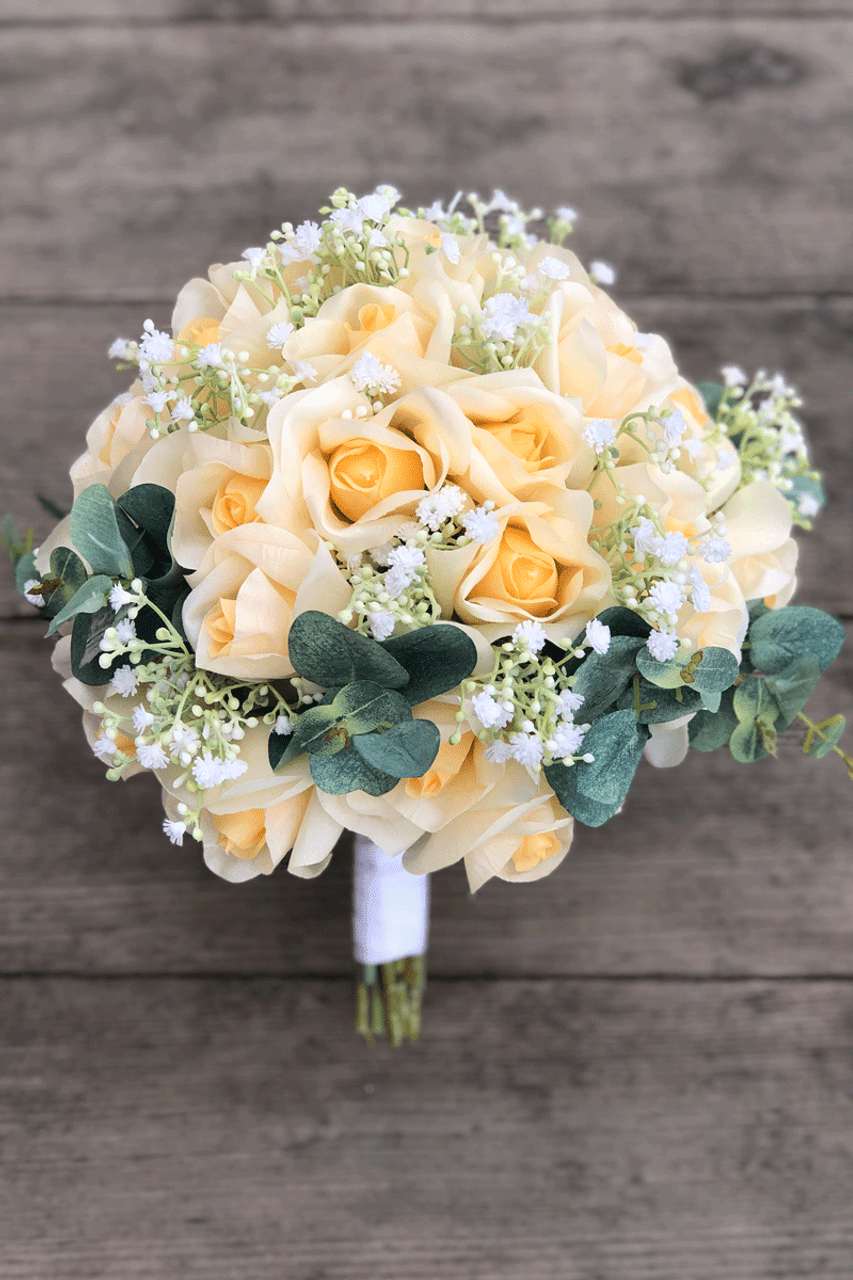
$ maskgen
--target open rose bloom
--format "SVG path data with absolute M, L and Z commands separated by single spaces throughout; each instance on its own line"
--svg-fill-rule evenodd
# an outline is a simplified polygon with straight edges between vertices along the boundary
M 781 379 L 724 370 L 726 386 L 692 387 L 679 373 L 666 340 L 638 329 L 600 286 L 613 272 L 600 262 L 589 271 L 565 246 L 572 211 L 527 214 L 504 195 L 407 212 L 386 186 L 361 199 L 339 190 L 315 222 L 283 226 L 266 244 L 184 286 L 167 331 L 146 320 L 140 340 L 117 339 L 110 352 L 135 380 L 93 423 L 73 472 L 74 507 L 35 553 L 20 555 L 18 584 L 60 635 L 54 662 L 83 711 L 87 737 L 113 779 L 154 769 L 162 785 L 168 838 L 195 837 L 212 872 L 237 883 L 284 868 L 306 878 L 326 868 L 343 832 L 353 832 L 370 911 L 356 893 L 357 958 L 367 966 L 361 1024 L 397 1037 L 414 1028 L 429 874 L 461 859 L 473 890 L 491 878 L 529 882 L 557 870 L 581 825 L 601 825 L 621 808 L 641 756 L 659 766 L 726 745 L 744 763 L 774 751 L 776 733 L 793 722 L 840 643 L 837 623 L 817 611 L 790 607 L 798 556 L 791 525 L 809 528 L 823 498 L 796 418 L 797 396 Z M 411 1003 L 387 991 L 400 978 Z

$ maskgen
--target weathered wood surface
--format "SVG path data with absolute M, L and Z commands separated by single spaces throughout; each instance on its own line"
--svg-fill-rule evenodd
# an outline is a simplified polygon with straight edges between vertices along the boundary
M 816 464 L 825 472 L 830 504 L 814 535 L 801 537 L 802 562 L 800 600 L 836 612 L 853 615 L 853 576 L 845 570 L 853 543 L 853 449 L 850 442 L 849 409 L 853 339 L 853 300 L 778 299 L 770 302 L 629 298 L 624 304 L 640 326 L 665 333 L 684 372 L 697 379 L 714 377 L 721 364 L 735 361 L 749 368 L 782 369 L 802 390 L 807 402 L 802 414 L 809 427 Z M 109 400 L 126 386 L 126 375 L 116 374 L 104 353 L 114 336 L 137 336 L 149 311 L 158 324 L 167 324 L 170 312 L 164 304 L 150 308 L 135 304 L 92 306 L 74 304 L 58 307 L 0 304 L 0 348 L 4 353 L 5 377 L 0 416 L 4 422 L 4 446 L 0 459 L 0 511 L 13 511 L 20 526 L 33 527 L 38 539 L 48 532 L 53 522 L 36 501 L 39 492 L 66 510 L 70 499 L 69 464 L 84 449 L 86 426 Z M 9 574 L 0 574 L 0 616 L 32 616 L 28 605 L 17 596 Z
M 0 648 L 5 693 L 0 792 L 5 841 L 0 864 L 0 1276 L 8 1280 L 544 1280 L 850 1280 L 853 1251 L 853 861 L 853 804 L 841 761 L 805 762 L 792 742 L 777 760 L 746 769 L 719 752 L 667 773 L 645 769 L 624 813 L 601 831 L 583 830 L 556 876 L 524 889 L 492 883 L 472 900 L 458 868 L 436 877 L 425 1039 L 416 1051 L 367 1050 L 350 1032 L 348 852 L 311 884 L 279 874 L 239 888 L 215 880 L 192 847 L 177 851 L 158 834 L 158 790 L 152 778 L 111 786 L 82 739 L 78 712 L 50 672 L 48 646 L 2 577 Z M 162 322 L 182 281 L 257 241 L 283 217 L 309 217 L 334 185 L 394 181 L 411 200 L 500 185 L 532 203 L 574 203 L 582 212 L 574 247 L 621 269 L 616 292 L 643 328 L 666 332 L 690 377 L 709 376 L 722 361 L 783 370 L 805 390 L 817 464 L 826 470 L 831 509 L 803 551 L 803 600 L 853 617 L 853 452 L 848 429 L 853 325 L 852 0 L 267 0 L 6 0 L 1 17 L 0 346 L 4 359 L 0 504 L 44 534 L 50 524 L 32 495 L 67 501 L 67 469 L 93 416 L 122 385 L 102 354 L 116 333 L 135 334 L 147 314 Z M 812 702 L 816 715 L 852 708 L 853 658 L 849 651 Z
M 130 13 L 124 0 L 41 0 L 36 8 L 27 0 L 6 0 L 1 23 L 38 25 L 102 23 L 137 26 L 161 23 L 254 22 L 305 20 L 395 20 L 410 22 L 419 20 L 509 22 L 521 24 L 544 18 L 570 24 L 596 19 L 681 18 L 781 17 L 811 21 L 818 17 L 839 17 L 853 12 L 852 0 L 815 0 L 804 13 L 794 0 L 588 0 L 574 0 L 568 5 L 556 0 L 530 0 L 521 11 L 517 0 L 150 0 Z
M 0 294 L 28 298 L 169 298 L 186 277 L 256 242 L 283 219 L 308 217 L 339 182 L 360 189 L 381 180 L 394 182 L 413 203 L 462 189 L 507 186 L 531 204 L 576 204 L 584 215 L 583 252 L 617 264 L 626 290 L 749 295 L 787 290 L 835 294 L 853 288 L 853 201 L 845 176 L 853 163 L 853 26 L 846 18 L 811 20 L 750 18 L 564 23 L 332 22 L 189 24 L 96 28 L 8 27 L 0 31 L 0 56 L 11 91 L 1 117 L 5 223 Z
M 434 983 L 427 991 L 430 1033 L 416 1051 L 369 1050 L 347 1034 L 350 991 L 345 983 L 256 981 L 26 981 L 4 984 L 5 1052 L 0 1092 L 6 1173 L 0 1256 L 3 1280 L 282 1280 L 653 1280 L 849 1280 L 853 1233 L 853 989 L 845 983 L 648 984 L 546 982 Z
M 522 888 L 495 881 L 471 898 L 460 867 L 434 877 L 431 972 L 452 976 L 613 974 L 762 975 L 831 974 L 853 976 L 853 808 L 850 783 L 841 760 L 807 761 L 793 740 L 776 760 L 744 768 L 724 753 L 693 755 L 678 770 L 660 771 L 644 766 L 623 813 L 598 831 L 577 826 L 574 852 L 551 878 Z M 349 849 L 343 846 L 324 876 L 306 884 L 280 869 L 271 877 L 235 888 L 216 879 L 203 865 L 196 845 L 174 849 L 160 832 L 159 788 L 151 776 L 111 785 L 83 739 L 77 706 L 63 694 L 30 624 L 19 624 L 0 631 L 0 653 L 15 693 L 6 711 L 0 801 L 7 815 L 3 857 L 0 861 L 0 972 L 348 974 L 349 970 Z M 853 704 L 853 653 L 830 671 L 813 701 L 817 718 Z

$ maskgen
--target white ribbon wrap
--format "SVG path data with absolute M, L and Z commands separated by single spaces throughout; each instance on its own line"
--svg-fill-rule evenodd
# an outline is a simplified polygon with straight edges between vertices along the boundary
M 429 875 L 413 875 L 404 869 L 400 858 L 392 858 L 363 836 L 356 834 L 354 840 L 353 897 L 353 933 L 354 955 L 356 962 L 367 965 L 378 965 L 426 953 L 429 927 Z

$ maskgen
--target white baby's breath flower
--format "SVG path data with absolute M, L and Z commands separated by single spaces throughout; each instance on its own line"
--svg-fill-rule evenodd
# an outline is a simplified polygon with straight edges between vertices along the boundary
M 461 512 L 465 504 L 466 496 L 463 490 L 458 486 L 449 484 L 434 492 L 429 494 L 419 502 L 416 511 L 417 517 L 421 524 L 431 531 L 437 531 L 448 520 Z
M 571 273 L 571 269 L 567 263 L 562 260 L 552 256 L 546 256 L 538 264 L 536 269 L 542 275 L 548 279 L 555 281 L 563 281 L 569 279 Z
M 137 350 L 137 344 L 124 338 L 117 338 L 110 346 L 108 350 L 108 358 L 113 359 L 132 361 L 136 360 Z
M 35 606 L 41 606 L 44 602 L 44 597 L 40 594 L 35 594 L 33 590 L 41 585 L 39 579 L 32 578 L 24 582 L 22 594 L 29 603 Z
M 747 381 L 747 376 L 743 369 L 735 365 L 728 365 L 721 368 L 721 372 L 726 388 L 744 387 Z
M 267 249 L 258 247 L 253 247 L 245 249 L 242 256 L 249 264 L 252 271 L 256 271 L 267 255 Z
M 732 554 L 732 547 L 726 539 L 718 536 L 712 536 L 703 543 L 701 549 L 703 557 L 708 563 L 721 563 L 727 560 Z
M 544 746 L 542 742 L 533 732 L 514 733 L 510 739 L 513 757 L 517 762 L 525 766 L 532 767 L 539 765 L 544 754 Z
M 491 296 L 483 306 L 480 321 L 480 328 L 485 338 L 497 341 L 514 341 L 519 327 L 523 328 L 539 322 L 539 317 L 529 311 L 526 301 L 507 291 Z
M 135 624 L 130 618 L 126 618 L 116 623 L 116 637 L 118 642 L 123 645 L 127 645 L 131 639 L 136 638 L 137 633 Z
M 514 712 L 511 705 L 507 706 L 501 703 L 490 693 L 483 691 L 472 698 L 472 709 L 475 716 L 486 729 L 495 728 L 502 729 L 512 721 Z
M 378 610 L 369 614 L 369 623 L 371 631 L 375 639 L 380 641 L 390 637 L 396 625 L 395 615 L 390 610 Z
M 564 718 L 569 718 L 582 706 L 585 696 L 570 689 L 563 691 L 558 697 L 555 705 L 558 715 Z
M 152 320 L 145 320 L 143 327 L 144 331 L 137 353 L 151 365 L 161 364 L 172 360 L 174 353 L 174 341 L 168 334 L 155 328 Z
M 157 414 L 162 413 L 166 407 L 175 397 L 175 392 L 170 389 L 162 389 L 150 392 L 144 398 L 144 403 L 147 403 Z
M 117 668 L 112 674 L 111 682 L 116 692 L 123 697 L 130 697 L 138 691 L 139 681 L 137 673 L 131 665 L 127 664 Z
M 163 768 L 168 764 L 168 758 L 162 746 L 158 741 L 153 743 L 137 743 L 136 759 L 145 768 L 156 770 Z
M 517 626 L 511 635 L 517 643 L 522 643 L 532 653 L 538 653 L 543 647 L 547 639 L 546 632 L 540 623 L 533 620 L 526 620 Z
M 400 376 L 392 366 L 381 364 L 377 357 L 368 351 L 357 360 L 350 371 L 350 377 L 356 390 L 364 392 L 369 391 L 390 394 L 397 390 L 401 384 Z
M 320 226 L 314 221 L 305 221 L 297 227 L 294 236 L 294 246 L 301 259 L 311 259 L 322 245 L 322 232 Z
M 189 396 L 183 396 L 174 403 L 170 411 L 170 416 L 173 423 L 177 423 L 183 421 L 192 421 L 195 415 L 192 401 Z
M 820 510 L 820 504 L 816 498 L 812 495 L 807 493 L 802 493 L 797 502 L 798 511 L 803 516 L 807 518 L 813 517 L 819 514 Z
M 114 611 L 117 612 L 126 605 L 132 604 L 136 603 L 136 596 L 127 591 L 120 583 L 116 583 L 111 589 L 108 596 L 109 602 Z
M 142 734 L 154 724 L 154 715 L 141 705 L 135 708 L 132 715 L 132 720 L 136 734 Z
M 688 454 L 691 460 L 695 461 L 701 453 L 703 445 L 701 440 L 698 437 L 692 436 L 682 442 L 680 447 Z
M 650 604 L 656 609 L 673 617 L 684 603 L 684 595 L 678 583 L 666 580 L 662 580 L 654 583 L 651 588 L 648 599 Z
M 590 265 L 589 272 L 590 276 L 595 283 L 608 287 L 613 285 L 617 279 L 615 269 L 609 264 L 600 260 L 595 260 Z
M 571 224 L 578 220 L 579 216 L 577 212 L 574 208 L 567 206 L 558 206 L 555 211 L 556 216 L 561 222 Z
M 610 627 L 600 622 L 597 618 L 593 618 L 588 624 L 586 630 L 585 642 L 599 655 L 605 655 L 609 650 L 612 638 Z
M 553 737 L 547 746 L 556 759 L 562 759 L 576 755 L 585 737 L 585 730 L 577 725 L 569 723 L 559 725 Z
M 670 566 L 675 564 L 688 554 L 689 544 L 684 534 L 678 531 L 670 531 L 665 533 L 657 539 L 654 548 L 654 552 L 664 565 Z
M 362 214 L 356 209 L 345 207 L 334 211 L 331 215 L 330 221 L 343 233 L 352 233 L 358 236 L 362 234 L 364 220 Z
M 293 363 L 294 376 L 300 381 L 307 386 L 317 381 L 319 375 L 315 367 L 308 360 L 295 360 Z
M 664 438 L 667 445 L 671 446 L 678 445 L 687 429 L 687 424 L 681 412 L 677 410 L 663 419 Z
M 687 580 L 691 587 L 690 599 L 696 612 L 701 613 L 707 612 L 710 608 L 712 599 L 710 588 L 697 569 L 693 564 L 688 571 Z
M 92 749 L 95 755 L 100 759 L 106 761 L 113 761 L 117 749 L 116 742 L 102 734 L 95 739 L 92 745 Z
M 221 345 L 218 343 L 214 342 L 206 345 L 198 354 L 196 361 L 196 367 L 200 369 L 207 368 L 219 369 L 224 367 L 225 363 L 225 359 Z
M 583 433 L 583 438 L 594 450 L 599 455 L 603 454 L 604 449 L 614 444 L 616 440 L 616 434 L 611 422 L 606 419 L 596 418 L 586 424 Z
M 290 736 L 293 731 L 293 725 L 288 715 L 280 713 L 277 717 L 273 727 L 273 732 L 280 736 Z
M 674 658 L 678 650 L 679 644 L 677 636 L 664 630 L 653 630 L 647 640 L 647 647 L 652 656 L 661 663 Z
M 181 821 L 166 819 L 163 823 L 163 830 L 172 844 L 180 846 L 183 842 L 183 838 L 187 830 L 186 824 Z
M 368 247 L 371 249 L 387 247 L 388 241 L 384 234 L 378 228 L 374 228 L 371 232 L 368 241 Z
M 474 543 L 486 544 L 494 540 L 500 534 L 500 523 L 493 513 L 484 507 L 477 507 L 465 514 L 462 518 L 462 524 L 466 533 Z
M 266 335 L 267 346 L 271 350 L 281 350 L 285 345 L 294 332 L 294 327 L 292 323 L 288 321 L 279 321 L 271 326 Z
M 485 759 L 491 763 L 503 764 L 514 758 L 514 748 L 507 742 L 501 739 L 497 739 L 485 749 L 484 754 Z

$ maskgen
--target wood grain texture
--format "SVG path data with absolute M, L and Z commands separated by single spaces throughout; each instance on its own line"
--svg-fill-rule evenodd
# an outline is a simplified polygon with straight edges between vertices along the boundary
M 678 770 L 662 771 L 643 765 L 623 813 L 597 831 L 577 825 L 573 853 L 551 877 L 523 888 L 494 881 L 471 898 L 460 866 L 434 876 L 430 970 L 443 975 L 853 974 L 852 790 L 841 760 L 806 761 L 793 740 L 776 760 L 742 767 L 725 753 L 690 757 Z M 6 815 L 4 853 L 0 863 L 0 972 L 348 974 L 350 849 L 342 845 L 325 875 L 307 884 L 280 870 L 241 887 L 218 881 L 203 865 L 197 845 L 176 849 L 162 836 L 159 788 L 151 775 L 111 785 L 83 739 L 77 705 L 63 693 L 31 625 L 7 626 L 0 633 L 0 652 L 15 695 L 7 709 L 0 767 L 0 807 Z M 853 655 L 848 644 L 846 658 L 828 673 L 812 702 L 816 716 L 853 709 Z
M 643 328 L 665 333 L 686 375 L 697 379 L 713 377 L 721 364 L 734 361 L 748 368 L 782 369 L 802 390 L 816 464 L 825 472 L 830 506 L 813 537 L 801 537 L 801 602 L 853 616 L 853 576 L 838 569 L 848 561 L 853 540 L 853 447 L 848 426 L 853 332 L 853 301 L 815 302 L 805 299 L 722 303 L 704 300 L 627 298 L 624 306 Z M 0 304 L 0 342 L 6 368 L 0 422 L 4 446 L 0 454 L 0 512 L 13 511 L 20 526 L 33 527 L 40 540 L 54 523 L 35 499 L 40 492 L 66 510 L 70 500 L 69 465 L 84 448 L 86 426 L 112 397 L 126 386 L 126 376 L 115 373 L 104 352 L 114 336 L 136 336 L 149 310 L 158 324 L 168 324 L 170 308 L 127 305 L 46 307 Z M 0 572 L 0 616 L 32 616 L 28 605 L 17 596 L 9 573 Z
M 145 27 L 5 28 L 0 36 L 7 95 L 1 118 L 4 208 L 2 295 L 33 298 L 169 298 L 186 277 L 266 236 L 285 217 L 308 217 L 339 182 L 360 190 L 382 180 L 394 182 L 413 203 L 462 189 L 504 186 L 532 204 L 575 203 L 585 218 L 583 254 L 614 261 L 627 291 L 761 294 L 783 290 L 830 293 L 853 289 L 853 198 L 844 176 L 853 164 L 853 27 L 847 20 L 734 19 L 579 24 L 539 21 L 518 27 L 463 23 L 216 23 Z
M 569 5 L 556 0 L 529 0 L 522 8 L 516 0 L 151 0 L 130 12 L 124 0 L 41 0 L 35 9 L 29 0 L 6 0 L 0 23 L 38 25 L 97 23 L 134 26 L 164 23 L 241 22 L 262 23 L 301 20 L 341 21 L 392 20 L 407 22 L 426 20 L 524 23 L 543 18 L 567 24 L 597 20 L 680 18 L 781 17 L 812 21 L 819 17 L 838 17 L 853 13 L 853 0 L 814 0 L 806 12 L 797 0 L 574 0 Z
M 427 991 L 429 1026 L 421 1046 L 405 1053 L 363 1046 L 347 1030 L 351 993 L 347 983 L 124 981 L 114 982 L 4 981 L 4 1046 L 2 1139 L 7 1169 L 0 1219 L 0 1270 L 5 1280 L 282 1280 L 706 1280 L 849 1280 L 853 1233 L 853 991 L 849 985 L 748 983 L 734 988 L 698 984 L 540 983 L 434 983 Z

